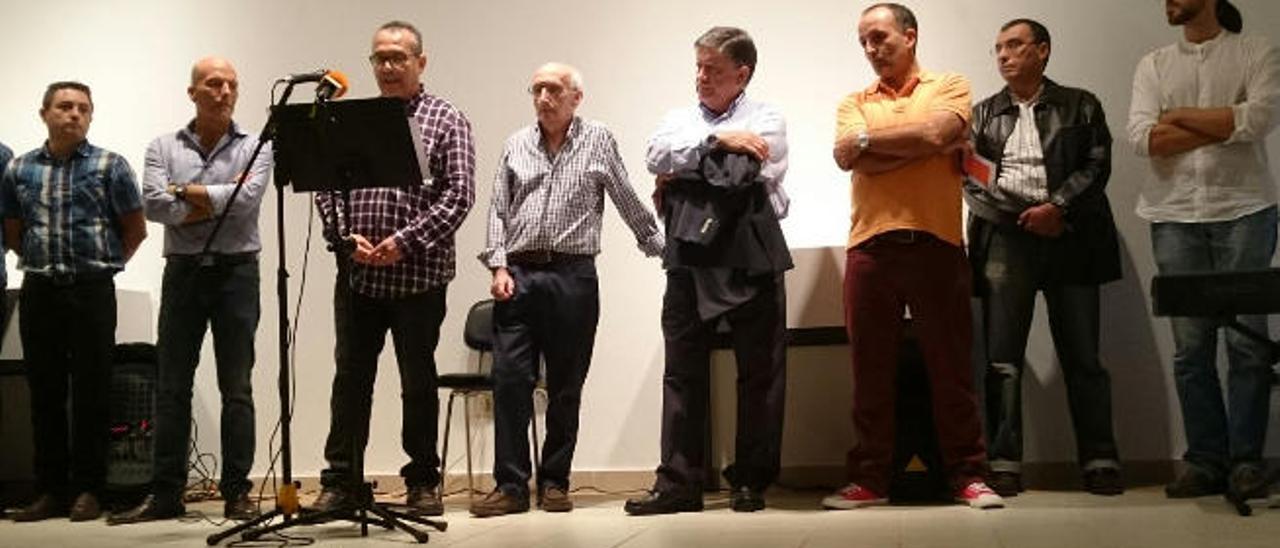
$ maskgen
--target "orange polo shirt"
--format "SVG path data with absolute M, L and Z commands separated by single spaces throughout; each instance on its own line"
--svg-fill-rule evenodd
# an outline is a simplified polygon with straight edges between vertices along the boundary
M 849 249 L 878 234 L 892 230 L 907 229 L 926 231 L 957 246 L 962 245 L 962 177 L 955 154 L 940 154 L 918 160 L 894 171 L 876 175 L 853 173 L 851 186 L 852 220 L 848 244 Z M 907 94 L 899 97 L 877 80 L 869 89 L 848 95 L 838 107 L 836 130 L 837 138 L 847 134 L 926 121 L 929 114 L 940 111 L 955 113 L 968 125 L 971 117 L 971 95 L 969 81 L 959 74 L 930 72 L 921 70 L 916 85 L 907 87 Z

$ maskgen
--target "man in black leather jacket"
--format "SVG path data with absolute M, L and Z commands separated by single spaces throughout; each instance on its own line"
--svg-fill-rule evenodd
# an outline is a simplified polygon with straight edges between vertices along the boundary
M 1063 372 L 1086 491 L 1111 496 L 1123 492 L 1111 415 L 1110 378 L 1099 359 L 1099 285 L 1121 277 L 1117 236 L 1105 190 L 1110 171 L 1111 139 L 1099 101 L 1088 91 L 1059 85 L 1043 75 L 1052 47 L 1047 29 L 1035 20 L 1017 19 L 1003 25 L 995 46 L 999 69 L 1008 86 L 974 107 L 972 130 L 975 153 L 996 165 L 988 182 L 966 178 L 965 198 L 970 210 L 968 237 L 975 290 L 982 299 L 982 332 L 988 356 L 978 367 L 985 371 L 987 436 L 992 475 L 988 484 L 1002 496 L 1014 496 L 1021 488 L 1022 433 L 1020 388 L 1025 352 L 1037 290 L 1044 293 L 1055 347 Z

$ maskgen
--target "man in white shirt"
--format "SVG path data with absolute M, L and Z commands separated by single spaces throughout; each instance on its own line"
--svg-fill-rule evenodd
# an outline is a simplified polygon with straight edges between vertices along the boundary
M 1280 105 L 1280 54 L 1260 36 L 1243 36 L 1241 13 L 1226 0 L 1165 0 L 1168 24 L 1182 27 L 1184 39 L 1146 55 L 1136 69 L 1128 128 L 1130 141 L 1139 155 L 1149 157 L 1151 170 L 1142 188 L 1136 213 L 1150 221 L 1155 260 L 1160 274 L 1199 271 L 1234 271 L 1268 267 L 1275 250 L 1277 215 L 1274 181 L 1267 167 L 1266 136 L 1274 129 Z M 1268 418 L 1271 374 L 1267 348 L 1232 330 L 1225 331 L 1229 368 L 1225 403 L 1215 365 L 1219 318 L 1172 318 L 1176 349 L 1173 366 L 1188 446 L 1185 471 L 1165 489 L 1170 498 L 1203 496 L 1231 490 L 1238 495 L 1243 486 L 1258 484 L 1264 469 L 1262 457 Z M 1239 322 L 1266 334 L 1266 316 L 1240 316 Z

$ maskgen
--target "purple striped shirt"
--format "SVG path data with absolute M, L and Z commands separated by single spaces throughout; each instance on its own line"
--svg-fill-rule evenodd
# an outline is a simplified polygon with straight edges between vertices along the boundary
M 454 105 L 421 90 L 407 105 L 408 115 L 413 125 L 420 131 L 428 178 L 420 187 L 359 189 L 351 192 L 349 211 L 351 233 L 361 235 L 374 245 L 393 236 L 402 256 L 397 263 L 385 267 L 352 263 L 351 287 L 360 294 L 380 298 L 394 298 L 419 293 L 447 284 L 455 275 L 455 233 L 472 207 L 475 197 L 475 156 L 470 125 L 465 116 Z M 329 237 L 335 233 L 330 223 L 331 201 L 326 193 L 315 196 Z

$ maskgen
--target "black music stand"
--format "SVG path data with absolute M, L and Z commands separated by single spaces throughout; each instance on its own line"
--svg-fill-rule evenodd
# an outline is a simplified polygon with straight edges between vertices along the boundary
M 287 301 L 287 274 L 284 270 L 283 187 L 291 183 L 297 192 L 326 191 L 342 195 L 342 202 L 335 199 L 331 224 L 335 241 L 346 241 L 342 228 L 350 223 L 338 223 L 339 207 L 352 189 L 380 187 L 406 187 L 424 184 L 418 158 L 421 147 L 416 145 L 406 117 L 405 101 L 393 97 L 286 105 L 284 98 L 272 110 L 263 137 L 275 140 L 275 177 L 277 193 L 277 227 L 281 268 L 278 284 L 281 315 L 281 366 L 282 480 L 287 489 L 296 489 L 291 478 L 289 437 L 290 411 L 287 377 L 287 339 L 283 334 L 288 324 L 285 308 Z M 350 491 L 356 500 L 353 506 L 321 512 L 301 511 L 297 517 L 291 515 L 299 510 L 294 492 L 293 501 L 259 517 L 207 538 L 207 544 L 213 545 L 237 533 L 246 541 L 254 541 L 264 535 L 299 525 L 317 524 L 339 519 L 360 523 L 362 536 L 367 536 L 370 523 L 388 529 L 397 528 L 409 534 L 419 543 L 428 542 L 428 533 L 407 523 L 411 522 L 445 531 L 447 523 L 402 511 L 389 504 L 375 502 L 373 495 L 374 484 L 363 479 L 363 456 L 352 448 L 355 461 Z M 340 261 L 350 261 L 350 247 L 338 244 L 331 246 Z M 275 516 L 282 516 L 282 521 L 267 525 Z

